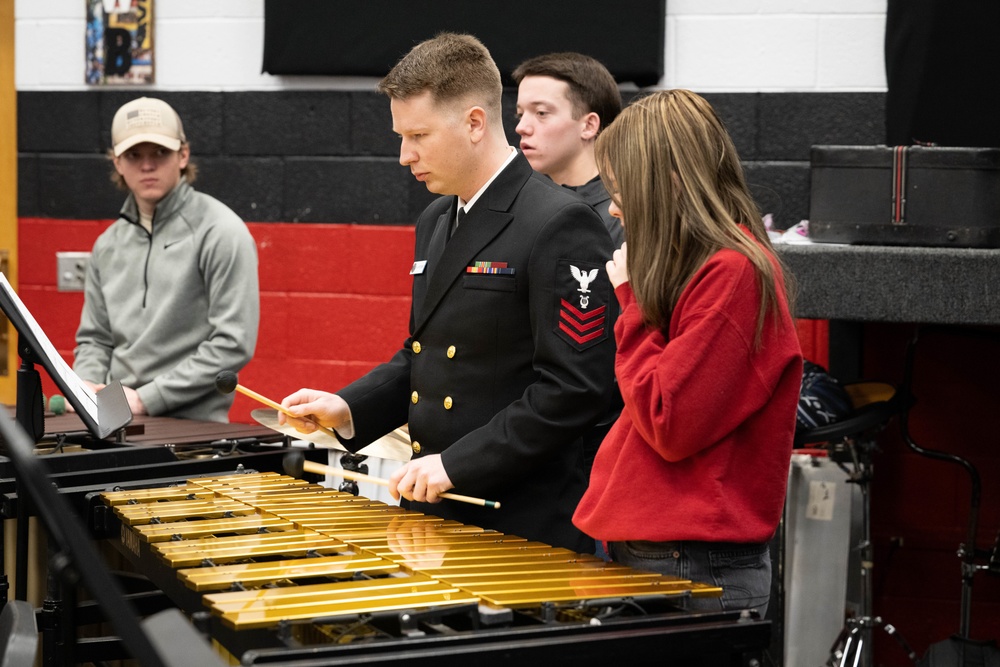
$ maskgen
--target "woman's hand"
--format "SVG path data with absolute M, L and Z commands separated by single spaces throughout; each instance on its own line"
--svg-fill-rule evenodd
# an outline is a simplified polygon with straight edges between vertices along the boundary
M 614 251 L 612 260 L 607 262 L 606 267 L 612 287 L 616 289 L 622 284 L 629 281 L 627 266 L 627 262 L 626 243 L 623 243 L 620 249 Z

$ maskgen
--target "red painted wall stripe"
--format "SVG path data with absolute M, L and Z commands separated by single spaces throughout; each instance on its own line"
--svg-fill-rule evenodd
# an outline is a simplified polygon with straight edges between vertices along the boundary
M 240 374 L 241 383 L 276 401 L 302 386 L 333 390 L 359 377 L 395 352 L 407 335 L 414 235 L 413 226 L 262 223 L 250 223 L 248 227 L 257 242 L 261 291 L 261 320 L 255 357 Z M 64 359 L 71 364 L 76 329 L 83 302 L 83 293 L 57 291 L 56 252 L 90 250 L 98 235 L 111 224 L 110 220 L 72 220 L 24 218 L 19 220 L 19 295 Z M 250 411 L 262 406 L 239 394 L 230 415 L 232 421 L 251 422 Z M 58 390 L 43 372 L 43 391 L 50 396 Z

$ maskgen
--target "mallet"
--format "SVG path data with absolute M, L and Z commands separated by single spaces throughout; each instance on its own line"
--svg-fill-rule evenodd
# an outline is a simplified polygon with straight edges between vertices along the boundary
M 217 374 L 215 381 L 216 390 L 223 394 L 232 393 L 234 390 L 245 395 L 286 415 L 286 416 L 312 422 L 319 430 L 336 439 L 336 434 L 333 430 L 306 418 L 296 416 L 278 403 L 259 394 L 239 384 L 237 374 L 231 371 L 222 371 Z
M 284 472 L 290 476 L 300 478 L 304 472 L 319 474 L 339 475 L 345 479 L 360 482 L 369 482 L 379 485 L 389 487 L 391 482 L 384 479 L 367 475 L 360 473 L 310 461 L 306 459 L 303 452 L 293 450 L 286 454 L 283 459 Z M 487 500 L 464 495 L 446 492 L 439 494 L 440 497 L 494 509 L 500 509 L 500 502 Z

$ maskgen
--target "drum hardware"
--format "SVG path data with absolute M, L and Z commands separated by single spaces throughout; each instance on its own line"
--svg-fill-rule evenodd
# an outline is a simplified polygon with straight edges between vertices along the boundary
M 987 570 L 989 573 L 1000 575 L 1000 529 L 999 529 L 988 561 Z
M 870 486 L 872 479 L 872 455 L 877 449 L 874 439 L 874 433 L 857 433 L 846 436 L 847 452 L 850 456 L 849 463 L 837 463 L 848 475 L 847 483 L 858 484 L 862 500 L 861 517 L 862 523 L 860 540 L 856 548 L 860 557 L 860 576 L 861 582 L 860 615 L 846 619 L 844 627 L 831 648 L 831 665 L 873 667 L 873 631 L 880 628 L 893 637 L 911 661 L 916 659 L 913 649 L 895 627 L 880 616 L 873 615 L 873 573 L 874 553 L 871 539 L 870 502 Z M 896 411 L 907 409 L 898 403 L 891 408 Z M 901 395 L 901 403 L 905 405 L 905 395 Z
M 922 447 L 913 438 L 909 429 L 909 410 L 916 402 L 911 392 L 914 366 L 917 348 L 922 333 L 946 330 L 942 327 L 928 326 L 918 326 L 907 345 L 904 369 L 904 378 L 899 391 L 908 398 L 900 419 L 900 429 L 902 437 L 909 449 L 921 456 L 959 466 L 967 473 L 970 483 L 970 504 L 965 542 L 959 544 L 957 554 L 961 560 L 961 591 L 959 629 L 958 633 L 943 641 L 930 645 L 924 659 L 929 663 L 951 664 L 950 660 L 954 657 L 959 665 L 990 664 L 1000 661 L 1000 652 L 993 637 L 990 641 L 976 641 L 971 636 L 971 614 L 973 577 L 978 571 L 1000 576 L 1000 530 L 991 552 L 977 549 L 977 533 L 982 489 L 981 479 L 977 469 L 969 460 L 954 454 Z M 949 333 L 996 342 L 1000 340 L 994 332 L 947 328 Z M 935 660 L 929 656 L 938 656 Z
M 336 436 L 320 430 L 309 433 L 301 433 L 288 423 L 280 424 L 278 420 L 278 412 L 272 409 L 258 408 L 251 412 L 252 418 L 260 424 L 289 438 L 309 442 L 318 447 L 349 453 Z M 404 428 L 400 428 L 358 450 L 356 454 L 371 457 L 405 462 L 410 460 L 413 453 L 408 433 Z
M 956 455 L 923 447 L 914 440 L 909 429 L 909 414 L 916 402 L 912 389 L 913 373 L 917 347 L 922 335 L 947 328 L 938 326 L 917 326 L 907 345 L 903 371 L 903 381 L 887 400 L 875 402 L 867 413 L 856 411 L 868 420 L 862 427 L 872 427 L 882 418 L 882 427 L 893 414 L 899 414 L 901 436 L 907 447 L 920 456 L 957 465 L 966 472 L 970 480 L 970 506 L 966 540 L 960 544 L 957 553 L 961 561 L 962 590 L 961 595 L 959 633 L 928 648 L 928 656 L 943 648 L 943 655 L 958 655 L 959 664 L 966 664 L 966 660 L 986 663 L 987 655 L 995 659 L 999 655 L 995 646 L 970 638 L 972 581 L 975 573 L 981 571 L 1000 575 L 997 552 L 1000 547 L 1000 533 L 993 553 L 977 549 L 977 532 L 981 493 L 981 480 L 978 472 L 971 462 Z M 830 665 L 859 665 L 867 667 L 873 664 L 871 642 L 873 630 L 880 627 L 893 637 L 913 663 L 917 662 L 917 654 L 895 628 L 878 616 L 872 616 L 871 568 L 873 557 L 870 539 L 870 503 L 868 489 L 871 479 L 871 454 L 876 449 L 873 432 L 849 428 L 852 418 L 825 428 L 839 430 L 838 436 L 845 447 L 840 451 L 847 455 L 845 462 L 839 464 L 850 476 L 849 482 L 858 483 L 862 496 L 862 541 L 858 546 L 862 560 L 862 616 L 848 620 L 831 650 Z M 968 337 L 997 341 L 996 334 L 984 331 L 950 328 L 946 331 Z M 986 559 L 986 564 L 979 564 L 979 559 Z
M 826 443 L 831 461 L 835 462 L 848 476 L 847 483 L 858 485 L 861 498 L 861 534 L 855 548 L 860 560 L 860 590 L 859 614 L 848 618 L 831 647 L 827 665 L 831 667 L 873 667 L 873 631 L 879 627 L 895 639 L 913 660 L 913 650 L 893 625 L 886 622 L 879 616 L 873 616 L 872 572 L 874 557 L 870 526 L 870 486 L 872 479 L 872 454 L 877 450 L 876 437 L 885 427 L 892 417 L 905 412 L 909 405 L 910 397 L 888 384 L 875 382 L 860 382 L 843 385 L 853 403 L 853 412 L 847 417 L 837 422 L 796 433 L 795 444 Z
M 367 475 L 369 470 L 367 465 L 364 462 L 368 456 L 359 454 L 346 453 L 341 455 L 339 460 L 342 468 L 345 470 L 355 472 L 363 475 Z M 344 479 L 339 486 L 338 490 L 357 496 L 359 493 L 358 483 L 354 480 Z
M 309 433 L 304 433 L 287 423 L 280 423 L 278 413 L 301 420 L 280 404 L 238 383 L 237 375 L 230 371 L 222 371 L 216 377 L 216 388 L 220 393 L 227 394 L 236 391 L 270 408 L 252 410 L 251 416 L 259 423 L 290 438 L 307 441 L 321 447 L 347 452 L 346 448 L 341 444 L 334 430 L 314 422 L 315 430 Z M 362 448 L 354 454 L 407 462 L 411 458 L 412 450 L 408 432 L 405 426 L 396 429 L 382 438 Z M 345 470 L 357 471 L 345 466 Z M 348 483 L 347 488 L 353 488 Z
M 215 384 L 218 393 L 229 394 L 236 391 L 289 417 L 311 422 L 315 425 L 317 431 L 321 432 L 336 440 L 336 435 L 333 430 L 303 417 L 297 417 L 280 404 L 238 383 L 238 375 L 231 371 L 222 371 L 216 375 Z

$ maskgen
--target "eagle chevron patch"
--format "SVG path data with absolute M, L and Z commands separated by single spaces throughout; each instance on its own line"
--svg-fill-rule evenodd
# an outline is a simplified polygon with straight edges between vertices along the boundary
M 557 316 L 555 333 L 572 347 L 581 351 L 606 339 L 609 335 L 608 303 L 611 291 L 605 267 L 593 263 L 562 259 L 557 263 L 555 294 L 557 301 L 555 305 Z

